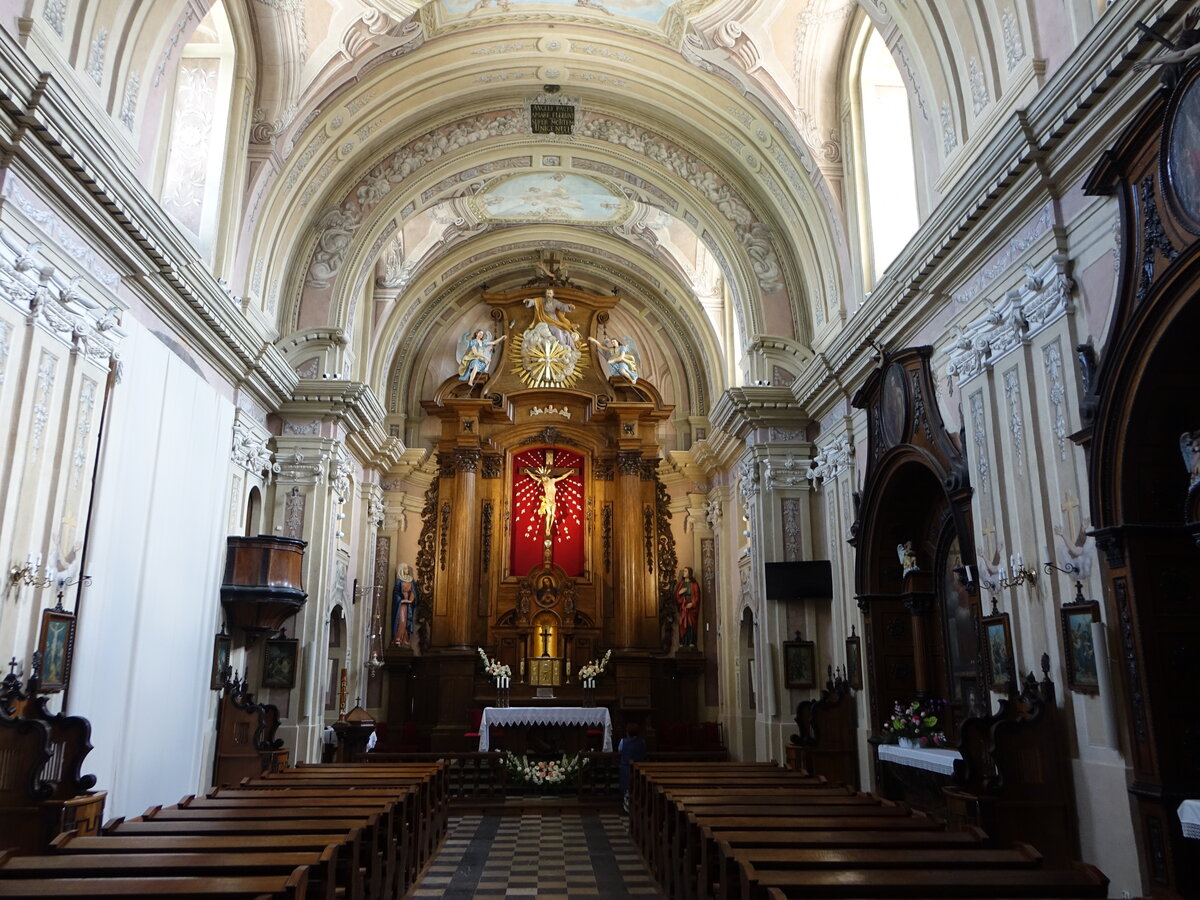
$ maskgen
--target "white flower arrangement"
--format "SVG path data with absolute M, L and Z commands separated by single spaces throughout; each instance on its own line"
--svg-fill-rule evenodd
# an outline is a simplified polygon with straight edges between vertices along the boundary
M 565 757 L 560 761 L 530 761 L 527 756 L 520 756 L 505 750 L 504 765 L 514 780 L 534 785 L 553 784 L 563 784 L 577 774 L 588 761 L 581 753 Z
M 494 659 L 489 659 L 483 648 L 477 648 L 480 656 L 483 662 L 483 667 L 486 674 L 490 677 L 497 680 L 498 686 L 507 686 L 508 679 L 511 679 L 511 667 Z M 500 679 L 505 679 L 502 685 Z
M 583 665 L 577 672 L 577 677 L 582 681 L 586 681 L 593 680 L 603 673 L 611 657 L 611 649 L 606 652 L 604 657 L 598 662 L 594 660 Z

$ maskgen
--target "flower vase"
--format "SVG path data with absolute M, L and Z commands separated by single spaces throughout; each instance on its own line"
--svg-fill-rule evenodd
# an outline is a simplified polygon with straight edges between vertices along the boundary
M 582 706 L 586 708 L 591 708 L 595 706 L 595 678 L 587 678 L 582 681 Z
M 510 691 L 507 677 L 498 677 L 496 680 L 497 693 L 496 706 L 500 708 L 508 708 L 510 705 Z
M 919 742 L 917 738 L 905 736 L 900 736 L 898 739 L 899 746 L 906 749 L 915 749 L 919 747 Z

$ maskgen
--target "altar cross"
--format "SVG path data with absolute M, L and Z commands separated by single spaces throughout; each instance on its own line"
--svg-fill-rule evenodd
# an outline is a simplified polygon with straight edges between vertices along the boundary
M 552 632 L 547 625 L 543 625 L 541 632 L 539 633 L 543 642 L 542 658 L 550 658 L 549 647 L 549 641 L 552 635 Z

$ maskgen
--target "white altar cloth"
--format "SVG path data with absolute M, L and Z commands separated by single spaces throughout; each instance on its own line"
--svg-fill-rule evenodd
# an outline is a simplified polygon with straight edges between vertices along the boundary
M 1184 837 L 1191 839 L 1200 839 L 1200 800 L 1190 799 L 1182 802 L 1178 808 L 1177 813 L 1180 820 Z
M 963 759 L 957 750 L 933 748 L 904 748 L 896 745 L 882 744 L 878 748 L 878 754 L 880 759 L 911 767 L 946 775 L 954 774 L 953 761 Z
M 491 726 L 524 725 L 554 725 L 575 726 L 598 725 L 603 727 L 603 751 L 611 753 L 613 749 L 611 715 L 606 707 L 585 708 L 581 707 L 486 707 L 483 712 L 480 728 L 479 750 L 484 753 L 490 749 L 490 730 Z

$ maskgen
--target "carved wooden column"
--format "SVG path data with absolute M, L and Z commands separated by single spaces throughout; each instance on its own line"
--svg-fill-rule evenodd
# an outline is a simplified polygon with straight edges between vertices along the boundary
M 641 480 L 642 456 L 641 450 L 625 449 L 618 452 L 614 509 L 616 524 L 614 555 L 615 568 L 614 577 L 616 620 L 616 642 L 619 649 L 627 650 L 637 648 L 640 621 L 643 614 L 643 571 L 642 522 L 643 517 Z
M 442 420 L 442 439 L 438 448 L 439 478 L 438 502 L 435 527 L 434 565 L 435 577 L 430 643 L 432 647 L 465 649 L 470 646 L 472 625 L 479 588 L 480 544 L 478 532 L 477 481 L 481 459 L 480 418 L 485 401 L 473 399 L 454 399 L 435 409 Z
M 933 696 L 933 684 L 930 663 L 931 640 L 930 631 L 930 614 L 934 605 L 934 596 L 932 588 L 932 577 L 929 572 L 915 571 L 904 577 L 905 590 L 901 597 L 905 607 L 912 616 L 912 630 L 913 664 L 916 695 L 921 701 Z

